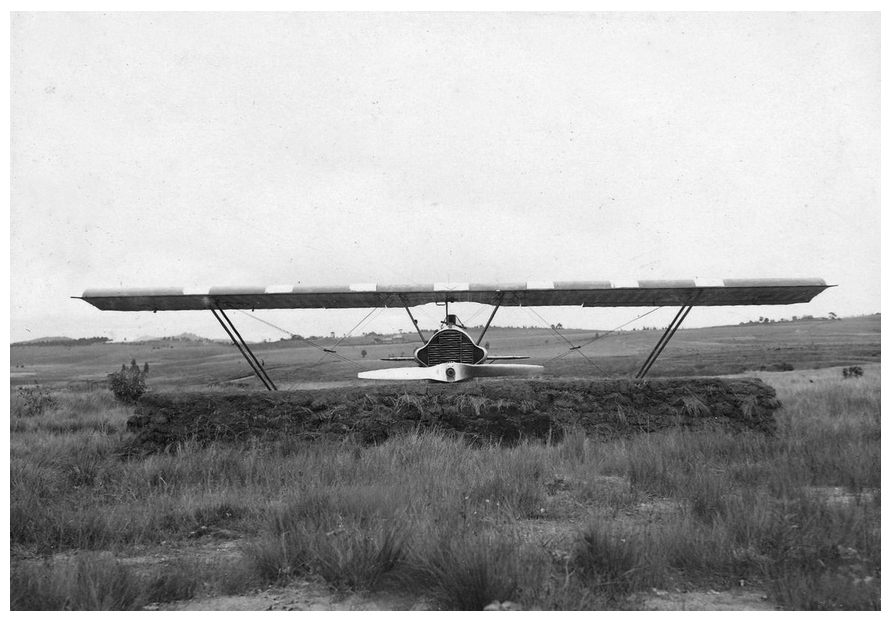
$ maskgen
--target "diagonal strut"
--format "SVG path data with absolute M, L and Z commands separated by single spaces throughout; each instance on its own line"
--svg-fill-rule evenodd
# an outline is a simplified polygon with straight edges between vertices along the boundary
M 217 309 L 211 308 L 213 314 L 251 367 L 254 372 L 263 383 L 269 391 L 277 391 L 277 388 L 263 367 L 239 333 L 235 326 L 222 309 L 218 307 Z
M 648 372 L 673 336 L 692 308 L 691 304 L 681 308 L 662 336 L 635 376 L 636 379 L 643 378 Z

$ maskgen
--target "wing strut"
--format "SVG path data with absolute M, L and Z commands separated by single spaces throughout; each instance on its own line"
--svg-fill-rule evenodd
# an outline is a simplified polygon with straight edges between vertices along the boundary
M 497 304 L 495 306 L 482 332 L 478 338 L 476 344 L 479 346 L 495 315 L 501 305 L 502 301 L 504 295 L 500 293 Z
M 688 305 L 681 308 L 660 339 L 653 350 L 635 376 L 636 380 L 644 377 L 662 352 L 692 308 L 692 306 Z
M 418 321 L 414 317 L 411 312 L 409 306 L 406 302 L 404 297 L 400 296 L 401 301 L 404 303 L 404 307 L 406 310 L 412 322 L 414 327 L 418 333 L 423 343 L 427 341 L 424 335 L 418 326 Z
M 213 314 L 251 367 L 254 372 L 263 383 L 269 391 L 277 391 L 277 388 L 266 372 L 263 367 L 239 333 L 232 322 L 225 313 L 222 308 L 210 308 Z

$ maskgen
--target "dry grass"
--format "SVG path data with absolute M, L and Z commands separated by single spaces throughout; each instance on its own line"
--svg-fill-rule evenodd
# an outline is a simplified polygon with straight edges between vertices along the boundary
M 182 564 L 157 570 L 146 576 L 141 576 L 119 561 L 107 555 L 86 552 L 62 563 L 48 562 L 39 566 L 23 565 L 13 568 L 10 584 L 11 609 L 32 611 L 43 610 L 96 611 L 137 610 L 148 603 L 167 602 L 192 598 L 201 579 L 191 564 Z
M 377 446 L 286 441 L 240 449 L 223 444 L 201 447 L 184 443 L 177 452 L 123 460 L 114 451 L 126 440 L 125 421 L 130 413 L 103 394 L 54 393 L 55 404 L 35 414 L 12 403 L 10 506 L 13 608 L 137 608 L 153 600 L 188 598 L 198 589 L 229 593 L 252 586 L 312 577 L 342 591 L 400 590 L 432 599 L 445 609 L 479 609 L 496 599 L 544 609 L 625 608 L 638 591 L 681 584 L 717 587 L 746 583 L 764 586 L 775 606 L 792 609 L 868 609 L 880 607 L 880 387 L 878 367 L 868 367 L 863 378 L 847 379 L 828 373 L 771 375 L 783 405 L 776 437 L 671 431 L 602 443 L 575 430 L 560 442 L 474 447 L 439 433 L 408 433 Z M 188 575 L 204 577 L 201 584 L 178 593 L 182 568 L 147 578 L 130 573 L 103 550 L 122 557 L 136 545 L 185 542 L 201 528 L 243 534 L 242 559 L 235 565 L 189 568 Z M 80 551 L 77 564 L 36 566 L 23 557 L 75 552 Z M 556 540 L 530 537 L 537 529 L 573 519 L 578 527 Z M 646 508 L 668 508 L 651 521 Z M 834 495 L 815 494 L 833 487 Z

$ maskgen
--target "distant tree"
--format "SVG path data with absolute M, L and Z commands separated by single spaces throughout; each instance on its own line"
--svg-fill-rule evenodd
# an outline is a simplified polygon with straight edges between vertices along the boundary
M 831 320 L 835 320 L 839 319 L 837 315 L 833 312 L 829 312 L 828 316 Z
M 364 349 L 362 349 L 360 354 L 363 359 L 366 358 L 367 354 L 368 354 L 366 350 Z

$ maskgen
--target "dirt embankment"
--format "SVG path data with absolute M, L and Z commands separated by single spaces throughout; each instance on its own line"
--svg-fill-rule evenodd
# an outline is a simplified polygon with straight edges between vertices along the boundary
M 524 438 L 559 440 L 568 429 L 580 428 L 593 437 L 614 438 L 675 427 L 697 429 L 718 427 L 735 431 L 748 430 L 772 433 L 775 427 L 774 412 L 779 406 L 774 389 L 756 379 L 685 378 L 638 381 L 628 379 L 580 380 L 500 380 L 463 384 L 386 384 L 353 388 L 271 393 L 161 393 L 144 396 L 127 426 L 134 436 L 125 449 L 126 453 L 172 449 L 178 442 L 273 440 L 288 437 L 307 439 L 341 439 L 348 437 L 360 443 L 378 443 L 395 434 L 414 429 L 435 429 L 458 433 L 477 441 L 512 443 Z

